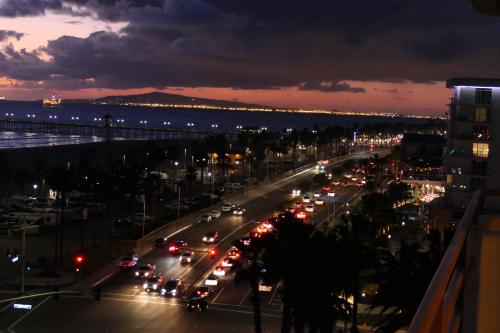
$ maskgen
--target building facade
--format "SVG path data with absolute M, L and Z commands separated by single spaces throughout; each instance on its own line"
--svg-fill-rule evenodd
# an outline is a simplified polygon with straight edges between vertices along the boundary
M 500 188 L 500 177 L 496 176 L 500 171 L 500 163 L 498 151 L 500 147 L 500 79 L 454 78 L 447 81 L 447 87 L 453 89 L 453 94 L 449 102 L 449 112 L 448 143 L 444 153 L 444 163 L 443 170 L 446 177 L 446 188 L 445 203 L 447 207 L 462 210 L 467 206 L 472 192 L 479 189 L 491 189 Z

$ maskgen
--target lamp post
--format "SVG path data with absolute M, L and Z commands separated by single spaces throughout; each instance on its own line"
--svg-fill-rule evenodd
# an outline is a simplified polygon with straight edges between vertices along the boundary
M 209 175 L 212 187 L 211 198 L 211 210 L 213 210 L 214 196 L 214 178 L 212 173 L 210 172 L 207 174 Z

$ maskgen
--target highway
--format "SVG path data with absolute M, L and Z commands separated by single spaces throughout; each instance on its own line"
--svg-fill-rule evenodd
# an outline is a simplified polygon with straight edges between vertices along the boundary
M 135 277 L 132 270 L 123 270 L 102 284 L 102 296 L 100 301 L 96 301 L 89 295 L 61 295 L 58 300 L 42 297 L 24 302 L 32 305 L 33 309 L 29 311 L 0 307 L 0 332 L 172 332 L 253 332 L 253 322 L 252 309 L 248 299 L 250 292 L 248 285 L 234 283 L 231 272 L 219 280 L 219 285 L 214 288 L 214 293 L 209 299 L 209 310 L 203 313 L 190 313 L 186 311 L 187 299 L 196 286 L 203 284 L 205 277 L 230 248 L 233 241 L 245 235 L 273 214 L 279 205 L 293 198 L 292 191 L 301 180 L 313 177 L 318 171 L 310 167 L 277 183 L 277 189 L 259 196 L 241 205 L 247 210 L 244 216 L 236 216 L 230 213 L 222 213 L 221 217 L 214 222 L 196 223 L 175 235 L 172 239 L 187 241 L 189 249 L 196 253 L 192 264 L 181 264 L 178 256 L 169 256 L 167 247 L 155 248 L 139 260 L 139 264 L 155 264 L 157 272 L 161 272 L 166 279 L 181 278 L 184 284 L 183 294 L 176 298 L 167 298 L 152 292 L 146 293 L 142 287 L 144 280 Z M 263 293 L 261 298 L 262 316 L 264 332 L 278 332 L 281 321 L 280 311 L 281 299 L 276 287 L 271 292 Z M 347 186 L 335 188 L 337 209 L 360 192 L 360 187 Z M 309 213 L 307 223 L 318 224 L 325 221 L 327 214 L 327 206 L 316 207 L 315 213 Z M 218 231 L 220 241 L 215 245 L 207 245 L 202 240 L 203 236 L 212 231 Z M 211 258 L 208 252 L 213 248 L 217 249 L 217 258 Z M 366 158 L 368 154 L 357 154 L 354 158 Z M 335 163 L 342 163 L 343 159 Z

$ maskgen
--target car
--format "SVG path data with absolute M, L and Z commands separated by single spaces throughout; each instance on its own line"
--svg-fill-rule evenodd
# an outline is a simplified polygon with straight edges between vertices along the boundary
M 163 247 L 167 245 L 167 238 L 165 237 L 160 237 L 155 240 L 154 246 L 157 247 Z
M 266 233 L 270 231 L 271 230 L 267 228 L 262 224 L 258 226 L 256 230 L 259 233 Z
M 123 269 L 127 268 L 131 268 L 136 266 L 138 261 L 138 257 L 137 256 L 129 255 L 121 258 L 119 263 L 119 267 Z
M 249 236 L 245 236 L 241 238 L 241 241 L 243 245 L 248 246 L 250 245 L 251 239 Z
M 209 232 L 202 238 L 203 242 L 208 243 L 214 243 L 218 242 L 219 239 L 218 232 Z
M 214 275 L 219 277 L 224 276 L 226 275 L 225 268 L 221 265 L 217 265 L 219 266 L 216 266 L 213 272 Z
M 221 212 L 217 210 L 214 210 L 209 213 L 209 215 L 213 218 L 211 219 L 216 219 L 220 218 L 221 214 Z
M 245 209 L 241 207 L 236 207 L 235 209 L 234 207 L 233 214 L 234 215 L 243 215 L 245 213 Z
M 237 260 L 241 258 L 241 251 L 236 248 L 234 248 L 230 250 L 228 254 L 228 257 L 234 260 Z
M 314 198 L 318 198 L 322 195 L 318 192 L 315 192 L 313 195 Z
M 301 190 L 299 189 L 293 189 L 292 192 L 293 195 L 300 195 L 301 194 Z
M 255 184 L 259 182 L 259 180 L 257 178 L 253 177 L 245 179 L 245 183 L 250 184 Z
M 187 247 L 187 241 L 177 240 L 169 243 L 168 248 L 168 252 L 173 255 L 180 255 Z
M 306 195 L 305 195 L 302 200 L 304 204 L 305 203 L 310 203 L 311 201 L 311 200 L 310 196 Z
M 321 191 L 326 193 L 330 191 L 330 187 L 329 186 L 325 186 L 321 189 L 323 190 Z
M 230 268 L 234 266 L 235 260 L 228 256 L 225 256 L 220 265 L 225 268 Z
M 206 286 L 217 286 L 218 284 L 218 277 L 213 274 L 209 274 L 206 278 L 204 284 Z
M 295 215 L 296 218 L 302 220 L 306 219 L 307 215 L 304 211 L 298 211 Z
M 196 297 L 204 298 L 209 297 L 214 293 L 213 289 L 209 287 L 205 286 L 200 286 L 202 287 L 198 287 L 193 293 L 195 296 Z
M 315 205 L 320 206 L 324 205 L 325 204 L 325 200 L 320 198 L 317 198 L 314 203 Z
M 164 286 L 161 290 L 161 295 L 168 297 L 169 296 L 173 297 L 180 296 L 182 293 L 183 282 L 179 279 L 171 279 L 166 282 Z
M 341 182 L 337 180 L 338 181 L 334 181 L 333 180 L 332 185 L 336 186 L 340 186 L 341 184 Z
M 126 218 L 126 217 L 124 218 L 119 218 L 114 222 L 118 225 L 124 225 L 122 226 L 130 225 L 132 224 L 132 220 L 130 218 Z
M 154 275 L 150 277 L 145 281 L 143 285 L 143 289 L 147 292 L 152 291 L 156 291 L 161 290 L 164 280 L 163 276 L 160 274 L 156 275 Z
M 295 207 L 293 208 L 299 209 L 303 207 L 303 203 L 300 201 L 296 202 L 295 202 L 293 206 Z
M 273 289 L 271 284 L 266 283 L 262 280 L 260 280 L 258 288 L 259 290 L 259 292 L 272 292 L 272 288 Z
M 202 297 L 193 297 L 188 301 L 187 306 L 187 311 L 191 312 L 195 311 L 197 312 L 201 312 L 205 311 L 208 307 L 208 302 Z
M 222 212 L 231 212 L 236 206 L 235 204 L 227 203 L 223 204 L 223 205 L 221 209 Z
M 148 264 L 146 265 L 142 265 L 138 266 L 134 273 L 135 277 L 139 278 L 142 277 L 147 277 L 153 276 L 156 270 L 156 266 L 154 265 Z
M 314 205 L 310 204 L 309 204 L 305 206 L 305 211 L 308 212 L 314 212 L 315 208 Z
M 180 262 L 183 264 L 187 263 L 191 263 L 193 261 L 194 257 L 194 252 L 192 251 L 183 251 L 180 257 Z
M 199 222 L 204 223 L 210 222 L 212 221 L 212 217 L 208 214 L 204 214 L 199 218 Z

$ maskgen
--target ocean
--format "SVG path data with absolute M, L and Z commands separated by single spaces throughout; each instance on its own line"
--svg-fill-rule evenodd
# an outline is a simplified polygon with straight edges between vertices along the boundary
M 427 120 L 422 119 L 391 117 L 375 117 L 301 113 L 265 112 L 189 109 L 179 109 L 107 105 L 81 104 L 62 104 L 58 106 L 50 107 L 42 106 L 41 102 L 0 101 L 0 119 L 9 119 L 90 124 L 102 124 L 104 115 L 108 114 L 112 116 L 114 124 L 118 126 L 147 127 L 191 128 L 200 130 L 228 132 L 237 133 L 241 127 L 250 127 L 265 128 L 271 131 L 280 131 L 286 129 L 298 129 L 319 127 L 323 128 L 334 125 L 347 126 L 351 127 L 355 125 L 361 126 L 368 123 L 388 122 L 392 123 L 401 121 L 416 123 L 421 123 Z M 0 149 L 86 143 L 103 140 L 96 137 L 41 135 L 33 133 L 24 133 L 0 132 Z

